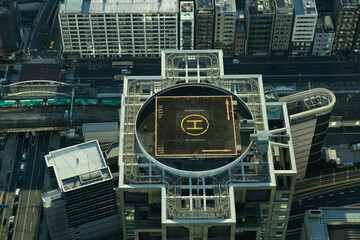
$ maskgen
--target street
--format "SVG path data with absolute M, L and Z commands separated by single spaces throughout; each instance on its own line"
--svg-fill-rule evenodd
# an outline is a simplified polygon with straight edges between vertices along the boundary
M 50 151 L 51 133 L 48 132 L 44 134 L 38 134 L 35 136 L 31 136 L 20 133 L 17 140 L 15 160 L 13 166 L 6 200 L 6 204 L 10 206 L 10 208 L 4 211 L 3 219 L 10 219 L 11 216 L 14 216 L 14 222 L 10 223 L 9 221 L 1 226 L 1 239 L 6 239 L 6 235 L 10 239 L 31 239 L 35 238 L 36 232 L 38 225 L 40 211 L 42 202 L 40 197 L 43 190 L 46 165 L 43 156 Z M 20 168 L 20 164 L 25 164 L 25 170 Z M 19 192 L 18 196 L 15 196 L 15 191 L 17 188 Z

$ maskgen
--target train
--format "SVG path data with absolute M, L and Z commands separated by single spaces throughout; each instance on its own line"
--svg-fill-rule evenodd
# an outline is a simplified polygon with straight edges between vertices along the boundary
M 71 105 L 71 99 L 67 98 L 60 98 L 56 99 L 32 99 L 10 100 L 0 100 L 0 108 L 19 107 L 23 107 L 46 106 L 62 106 Z M 80 98 L 76 98 L 74 101 L 74 105 L 77 106 L 93 106 L 116 107 L 120 107 L 121 105 L 121 100 L 119 99 L 112 100 L 108 99 L 96 99 Z

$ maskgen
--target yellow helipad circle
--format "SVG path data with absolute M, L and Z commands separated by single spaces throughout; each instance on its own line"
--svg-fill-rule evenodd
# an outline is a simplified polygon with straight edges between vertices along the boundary
M 208 130 L 209 126 L 209 122 L 204 116 L 197 114 L 190 114 L 183 118 L 181 122 L 181 127 L 183 131 L 189 135 L 194 136 L 198 136 L 203 134 Z M 204 125 L 204 123 L 206 123 L 206 127 L 202 126 L 198 126 L 200 125 Z M 189 125 L 184 127 L 184 123 L 188 123 L 186 124 Z

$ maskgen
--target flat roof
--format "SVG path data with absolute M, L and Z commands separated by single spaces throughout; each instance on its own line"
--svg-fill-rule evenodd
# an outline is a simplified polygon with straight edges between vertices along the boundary
M 315 0 L 293 0 L 294 4 L 295 13 L 297 14 L 301 14 L 305 15 L 310 14 L 317 14 L 317 10 Z
M 220 156 L 237 155 L 235 125 L 234 121 L 233 102 L 231 96 L 161 96 L 156 98 L 155 147 L 155 157 L 186 156 Z
M 178 1 L 168 0 L 110 0 L 65 0 L 65 2 L 61 5 L 59 13 L 178 13 Z
M 118 122 L 101 122 L 99 123 L 83 123 L 82 127 L 82 131 L 85 132 L 95 132 L 112 131 L 118 131 Z
M 106 164 L 97 140 L 87 142 L 65 148 L 50 152 L 45 158 L 48 167 L 53 166 L 60 189 L 67 191 L 83 186 L 113 178 Z
M 340 207 L 336 208 L 322 208 L 318 210 L 308 210 L 306 216 L 308 220 L 309 233 L 313 239 L 328 240 L 330 236 L 328 236 L 329 225 L 337 225 L 337 230 L 341 229 L 346 230 L 350 225 L 357 224 L 357 226 L 360 226 L 360 208 L 344 208 Z M 329 239 L 339 239 L 333 236 Z M 345 237 L 341 239 L 349 239 Z M 335 230 L 334 228 L 330 230 Z

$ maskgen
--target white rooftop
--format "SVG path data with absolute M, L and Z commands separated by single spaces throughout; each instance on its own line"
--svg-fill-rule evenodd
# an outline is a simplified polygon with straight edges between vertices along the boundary
M 92 183 L 102 181 L 111 178 L 111 174 L 106 164 L 97 140 L 90 141 L 54 151 L 45 156 L 46 163 L 48 167 L 53 166 L 60 189 L 66 191 Z
M 65 2 L 61 5 L 60 9 L 60 13 L 178 13 L 178 1 L 176 0 L 126 0 L 65 0 Z

